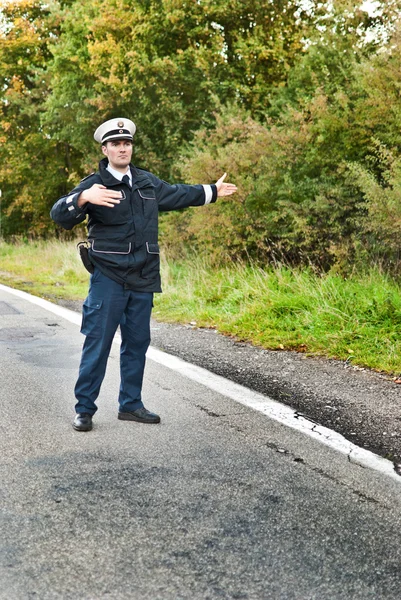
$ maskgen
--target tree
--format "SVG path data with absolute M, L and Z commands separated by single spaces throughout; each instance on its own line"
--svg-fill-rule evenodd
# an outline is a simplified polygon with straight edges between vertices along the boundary
M 175 159 L 182 143 L 190 140 L 195 129 L 202 125 L 211 126 L 213 112 L 219 103 L 234 99 L 255 113 L 263 111 L 268 103 L 269 90 L 284 80 L 301 47 L 301 39 L 306 27 L 299 4 L 291 0 L 230 1 L 156 0 L 116 0 L 112 2 L 101 0 L 87 0 L 64 8 L 61 33 L 52 50 L 54 59 L 50 67 L 52 75 L 52 93 L 48 103 L 48 121 L 60 139 L 71 138 L 73 147 L 83 154 L 88 145 L 89 129 L 96 121 L 127 113 L 139 124 L 136 145 L 139 161 L 165 176 L 169 175 L 171 162 Z
M 0 187 L 3 193 L 2 204 L 3 211 L 2 230 L 4 235 L 20 234 L 43 235 L 52 227 L 48 215 L 49 199 L 59 196 L 65 189 L 69 150 L 68 145 L 53 139 L 42 123 L 50 82 L 47 66 L 50 59 L 49 40 L 58 35 L 58 23 L 49 6 L 45 6 L 37 0 L 23 0 L 17 3 L 5 3 L 2 7 L 3 26 L 0 31 L 0 83 L 2 91 L 0 106 Z
M 272 91 L 267 120 L 258 124 L 247 114 L 236 119 L 230 113 L 218 120 L 215 132 L 201 130 L 177 166 L 186 177 L 195 180 L 203 171 L 216 175 L 223 166 L 230 165 L 230 177 L 239 184 L 240 192 L 233 202 L 217 203 L 212 216 L 201 214 L 168 216 L 164 225 L 165 240 L 171 247 L 174 242 L 172 233 L 176 227 L 191 246 L 229 260 L 251 256 L 263 261 L 276 258 L 297 263 L 313 264 L 325 270 L 333 267 L 348 268 L 358 256 L 376 256 L 378 240 L 388 240 L 394 232 L 395 212 L 398 203 L 397 170 L 392 162 L 375 159 L 377 144 L 392 144 L 391 161 L 399 155 L 400 108 L 398 75 L 399 67 L 397 36 L 378 38 L 371 41 L 363 35 L 380 22 L 361 13 L 340 13 L 338 2 L 332 14 L 325 15 L 326 23 L 310 41 L 310 45 L 290 71 L 286 85 Z M 380 178 L 391 188 L 377 196 Z M 386 203 L 380 219 L 377 204 L 379 198 Z M 393 26 L 392 18 L 385 22 L 381 16 L 380 24 L 386 23 L 389 32 Z M 345 27 L 349 33 L 348 37 L 338 35 Z M 367 183 L 375 181 L 367 190 Z M 383 224 L 387 220 L 387 234 Z

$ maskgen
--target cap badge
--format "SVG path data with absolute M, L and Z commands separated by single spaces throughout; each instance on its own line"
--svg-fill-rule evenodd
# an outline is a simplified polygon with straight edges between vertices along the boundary
M 119 129 L 120 128 L 124 127 L 124 123 L 123 121 L 119 121 L 117 125 L 118 125 Z
M 120 128 L 119 133 L 124 133 L 124 131 L 125 130 L 121 129 Z

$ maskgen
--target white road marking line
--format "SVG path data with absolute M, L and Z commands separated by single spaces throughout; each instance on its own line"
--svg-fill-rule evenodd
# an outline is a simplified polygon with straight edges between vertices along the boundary
M 401 477 L 396 473 L 392 462 L 354 444 L 346 439 L 340 434 L 305 418 L 291 408 L 252 390 L 174 356 L 154 348 L 150 347 L 147 353 L 147 358 L 177 372 L 181 375 L 241 404 L 258 411 L 270 418 L 302 433 L 335 450 L 347 455 L 351 463 L 380 472 L 401 483 Z M 0 289 L 6 292 L 22 298 L 47 310 L 77 325 L 81 325 L 81 315 L 73 311 L 22 291 L 0 284 Z M 114 342 L 119 344 L 121 340 L 119 334 L 115 336 Z
M 75 312 L 58 305 L 52 303 L 44 299 L 30 294 L 20 290 L 8 287 L 0 283 L 0 290 L 7 292 L 16 296 L 24 299 L 34 304 L 38 305 L 47 310 L 75 324 L 80 325 L 82 320 L 81 315 Z

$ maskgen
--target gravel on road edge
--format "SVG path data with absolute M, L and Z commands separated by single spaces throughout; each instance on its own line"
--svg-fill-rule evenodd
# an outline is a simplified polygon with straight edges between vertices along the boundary
M 167 352 L 270 397 L 299 411 L 303 416 L 335 431 L 354 443 L 393 461 L 397 465 L 401 463 L 401 387 L 390 378 L 368 369 L 353 366 L 345 362 L 310 356 L 298 352 L 265 350 L 223 335 L 215 330 L 199 328 L 194 325 L 168 324 L 152 320 L 152 346 Z M 57 300 L 58 304 L 81 313 L 82 301 Z

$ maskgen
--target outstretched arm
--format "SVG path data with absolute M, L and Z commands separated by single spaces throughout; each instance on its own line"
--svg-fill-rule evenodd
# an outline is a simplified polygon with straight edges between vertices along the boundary
M 199 185 L 177 184 L 171 185 L 164 181 L 159 179 L 151 173 L 146 172 L 146 176 L 150 179 L 155 188 L 155 195 L 158 202 L 159 211 L 168 211 L 180 209 L 192 206 L 202 206 L 216 201 L 217 197 L 221 197 L 231 195 L 237 191 L 237 187 L 233 184 L 229 183 L 224 183 L 226 173 L 218 180 L 216 184 L 209 185 Z

